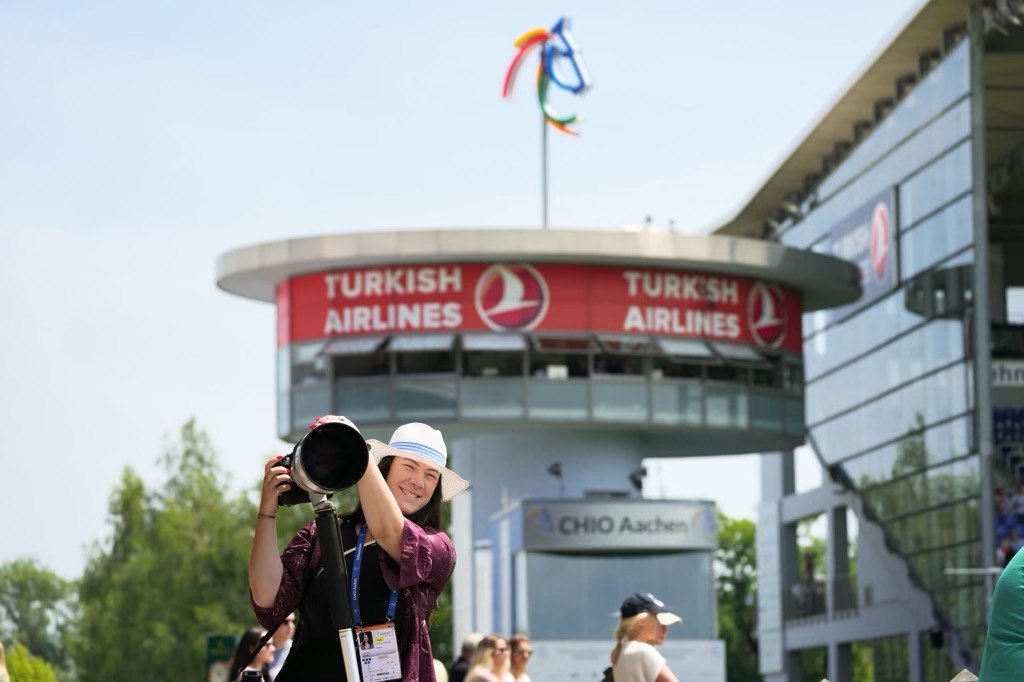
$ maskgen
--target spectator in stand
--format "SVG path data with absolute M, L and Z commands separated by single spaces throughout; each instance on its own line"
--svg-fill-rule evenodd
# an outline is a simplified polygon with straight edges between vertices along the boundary
M 481 633 L 470 633 L 463 640 L 459 657 L 452 662 L 449 668 L 449 682 L 464 682 L 466 676 L 470 668 L 470 662 L 477 647 L 483 636 Z
M 994 493 L 994 498 L 997 515 L 1007 517 L 1014 513 L 1011 497 L 1007 494 L 1002 486 L 997 486 Z
M 1001 541 L 999 546 L 996 551 L 996 564 L 1000 567 L 1004 567 L 1008 564 L 1014 553 L 1012 549 L 1010 540 L 1008 537 L 1004 537 Z
M 1010 505 L 1012 509 L 1012 513 L 1017 517 L 1016 522 L 1019 523 L 1024 520 L 1024 483 L 1020 483 L 1016 492 L 1010 496 Z

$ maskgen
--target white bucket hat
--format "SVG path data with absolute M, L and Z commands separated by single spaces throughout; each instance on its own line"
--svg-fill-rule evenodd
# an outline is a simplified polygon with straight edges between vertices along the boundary
M 447 459 L 447 449 L 440 431 L 422 423 L 415 422 L 402 425 L 395 430 L 388 444 L 375 439 L 368 439 L 371 457 L 378 463 L 385 457 L 390 456 L 403 457 L 418 461 L 441 470 L 441 481 L 442 499 L 446 502 L 470 486 L 468 482 L 446 467 Z

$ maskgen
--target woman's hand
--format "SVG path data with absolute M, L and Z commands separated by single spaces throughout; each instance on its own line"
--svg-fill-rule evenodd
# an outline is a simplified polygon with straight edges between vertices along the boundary
M 278 494 L 291 489 L 290 469 L 279 464 L 283 457 L 277 455 L 266 462 L 259 509 L 260 514 L 274 515 L 278 509 Z

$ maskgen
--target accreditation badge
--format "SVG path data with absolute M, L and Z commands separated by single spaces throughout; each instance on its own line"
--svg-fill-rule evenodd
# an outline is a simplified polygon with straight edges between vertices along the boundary
M 398 680 L 402 678 L 397 634 L 394 622 L 379 625 L 364 627 L 355 629 L 356 643 L 358 649 L 363 682 L 385 682 L 391 680 Z

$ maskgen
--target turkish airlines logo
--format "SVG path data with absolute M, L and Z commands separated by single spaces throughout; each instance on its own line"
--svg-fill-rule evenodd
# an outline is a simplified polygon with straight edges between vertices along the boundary
M 748 293 L 747 308 L 747 320 L 750 331 L 755 341 L 760 345 L 774 348 L 779 346 L 785 338 L 786 313 L 785 308 L 785 296 L 781 288 L 775 284 L 766 284 L 762 282 L 757 282 Z
M 882 280 L 886 273 L 890 254 L 891 236 L 891 224 L 889 211 L 885 203 L 879 202 L 874 209 L 871 222 L 870 249 L 870 260 L 876 279 Z
M 549 292 L 545 280 L 534 267 L 524 264 L 496 264 L 486 269 L 479 278 L 475 292 L 475 306 L 480 317 L 487 326 L 496 331 L 525 331 L 535 328 L 543 319 L 549 306 Z

